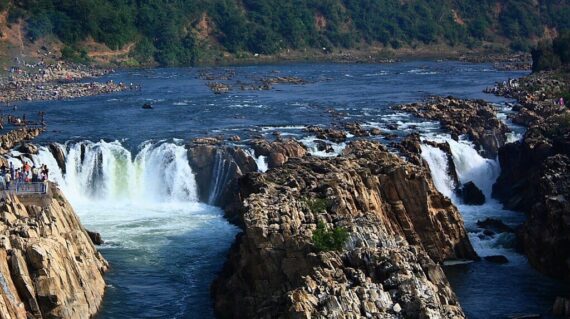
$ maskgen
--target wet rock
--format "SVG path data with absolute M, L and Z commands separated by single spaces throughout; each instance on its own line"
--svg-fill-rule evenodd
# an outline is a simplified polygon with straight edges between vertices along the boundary
M 370 135 L 377 136 L 382 134 L 382 131 L 378 128 L 372 128 L 371 130 L 370 128 L 370 132 L 369 130 Z
M 495 159 L 498 153 L 498 149 L 506 143 L 506 133 L 511 130 L 501 121 L 497 117 L 497 113 L 494 107 L 490 104 L 482 100 L 464 100 L 451 97 L 434 97 L 423 103 L 415 103 L 395 106 L 394 109 L 411 113 L 420 118 L 439 121 L 443 129 L 458 138 L 461 135 L 467 135 L 470 139 L 480 151 L 481 155 L 487 158 Z
M 309 126 L 304 129 L 306 132 L 310 132 L 315 134 L 317 138 L 326 140 L 330 140 L 337 143 L 345 141 L 347 137 L 346 133 L 344 131 L 332 128 L 324 128 L 317 126 Z
M 207 84 L 207 85 L 213 93 L 217 94 L 221 94 L 228 93 L 230 90 L 230 86 L 227 84 L 219 82 L 211 82 Z
M 464 184 L 461 189 L 461 195 L 464 203 L 468 205 L 483 205 L 485 202 L 485 196 L 481 190 L 471 181 L 469 182 Z
M 248 174 L 241 179 L 242 206 L 240 207 L 243 231 L 231 249 L 223 270 L 212 286 L 216 314 L 221 317 L 341 317 L 349 311 L 356 317 L 370 316 L 416 318 L 426 317 L 465 318 L 438 262 L 448 259 L 477 258 L 470 244 L 459 213 L 452 203 L 435 189 L 428 170 L 423 167 L 411 164 L 391 153 L 383 145 L 365 141 L 356 141 L 349 144 L 341 157 L 324 159 L 310 156 L 291 158 L 282 166 L 271 170 L 264 174 Z M 312 239 L 318 223 L 325 223 L 327 228 L 340 227 L 346 229 L 349 237 L 340 250 L 320 250 Z
M 39 150 L 37 146 L 29 143 L 23 143 L 16 149 L 20 152 L 26 154 L 30 154 L 37 155 Z
M 53 143 L 48 144 L 48 148 L 51 153 L 55 159 L 56 161 L 58 166 L 64 175 L 66 172 L 66 162 L 65 153 L 63 149 L 57 144 Z
M 219 137 L 202 137 L 198 138 L 194 138 L 192 141 L 193 144 L 215 145 L 221 144 L 223 140 Z
M 361 127 L 359 123 L 346 123 L 344 126 L 345 129 L 351 134 L 357 137 L 363 137 L 368 136 L 371 134 L 370 133 Z
M 317 150 L 323 152 L 330 153 L 334 152 L 334 150 L 331 144 L 328 143 L 321 140 L 314 140 L 313 142 L 315 143 Z
M 203 202 L 219 206 L 227 212 L 226 217 L 233 222 L 238 222 L 237 215 L 239 212 L 233 208 L 242 201 L 239 190 L 239 179 L 245 174 L 251 172 L 257 172 L 257 166 L 255 160 L 244 152 L 241 148 L 217 145 L 205 144 L 194 144 L 188 145 L 188 157 L 190 165 L 195 175 L 199 199 Z
M 490 256 L 486 256 L 482 258 L 485 259 L 487 261 L 498 264 L 505 264 L 509 262 L 509 261 L 505 256 L 501 255 L 494 255 Z
M 87 230 L 86 230 L 88 235 L 90 239 L 93 243 L 95 245 L 100 245 L 104 244 L 104 241 L 103 241 L 101 236 L 100 233 Z
M 557 297 L 554 303 L 552 313 L 554 316 L 569 317 L 570 315 L 570 300 L 567 298 L 561 297 Z
M 250 144 L 256 154 L 265 156 L 269 159 L 268 166 L 270 168 L 280 167 L 291 158 L 301 158 L 307 155 L 307 149 L 301 144 L 294 140 L 281 140 L 272 142 L 262 139 L 260 140 L 253 140 Z
M 509 226 L 505 224 L 500 220 L 491 218 L 486 218 L 485 220 L 481 221 L 477 221 L 476 225 L 481 228 L 488 230 L 490 230 L 497 233 L 514 233 L 514 229 Z

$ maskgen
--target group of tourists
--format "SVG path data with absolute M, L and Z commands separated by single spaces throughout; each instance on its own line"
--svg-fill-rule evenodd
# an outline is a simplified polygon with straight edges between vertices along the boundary
M 49 177 L 49 169 L 46 164 L 38 167 L 27 162 L 25 162 L 23 166 L 19 168 L 14 167 L 13 163 L 9 163 L 9 168 L 4 163 L 0 168 L 0 188 L 3 190 L 17 190 L 15 191 L 24 190 L 31 191 L 30 187 L 26 187 L 33 184 L 33 183 L 41 185 L 39 189 L 33 189 L 38 192 L 45 192 L 46 189 L 45 184 Z

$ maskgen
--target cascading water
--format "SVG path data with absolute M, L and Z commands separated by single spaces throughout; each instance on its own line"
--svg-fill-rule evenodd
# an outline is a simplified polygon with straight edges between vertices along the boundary
M 208 291 L 209 286 L 220 266 L 237 230 L 225 220 L 220 209 L 197 202 L 196 182 L 183 145 L 171 142 L 143 143 L 135 155 L 119 142 L 95 142 L 85 141 L 57 146 L 65 153 L 65 174 L 59 167 L 56 159 L 48 147 L 41 147 L 38 154 L 31 157 L 35 165 L 46 164 L 50 170 L 50 179 L 58 184 L 77 212 L 87 229 L 100 232 L 106 243 L 100 249 L 104 256 L 111 263 L 111 270 L 107 275 L 106 300 L 100 313 L 100 318 L 132 318 L 134 313 L 139 318 L 164 318 L 213 317 Z M 20 166 L 18 158 L 12 158 L 13 162 Z
M 229 176 L 231 168 L 231 163 L 227 160 L 226 160 L 221 152 L 217 150 L 214 157 L 213 174 L 213 178 L 210 189 L 208 203 L 211 204 L 215 204 L 225 185 Z
M 196 202 L 196 187 L 193 173 L 189 165 L 185 147 L 171 143 L 163 143 L 159 144 L 145 143 L 137 155 L 133 158 L 132 154 L 118 142 L 106 142 L 102 141 L 97 143 L 89 142 L 83 142 L 72 144 L 67 147 L 65 167 L 65 174 L 60 170 L 56 160 L 48 148 L 42 147 L 37 156 L 33 157 L 34 164 L 47 164 L 50 169 L 50 179 L 58 183 L 66 195 L 73 202 L 98 200 L 113 201 L 131 201 L 152 203 L 161 202 Z M 64 150 L 65 146 L 59 145 Z
M 523 213 L 504 210 L 499 202 L 491 198 L 492 186 L 501 171 L 497 161 L 482 158 L 468 141 L 454 141 L 448 136 L 428 136 L 430 140 L 449 143 L 453 161 L 460 184 L 472 181 L 480 188 L 486 197 L 485 205 L 478 206 L 464 205 L 454 191 L 456 186 L 448 173 L 447 155 L 441 149 L 425 144 L 421 146 L 423 159 L 428 163 L 434 183 L 437 189 L 452 200 L 462 214 L 473 247 L 481 257 L 501 255 L 507 257 L 509 262 L 503 265 L 494 265 L 486 261 L 465 265 L 457 265 L 446 268 L 446 273 L 461 302 L 464 309 L 479 309 L 475 312 L 466 311 L 469 318 L 503 318 L 515 315 L 515 313 L 505 313 L 504 309 L 545 313 L 556 295 L 561 288 L 555 283 L 536 272 L 528 263 L 525 257 L 514 250 L 515 242 L 515 234 L 510 232 L 497 233 L 479 228 L 477 222 L 490 218 L 497 219 L 514 228 L 523 222 L 524 217 Z M 502 308 L 495 309 L 498 296 L 511 296 L 501 300 Z M 509 272 L 509 276 L 503 275 Z

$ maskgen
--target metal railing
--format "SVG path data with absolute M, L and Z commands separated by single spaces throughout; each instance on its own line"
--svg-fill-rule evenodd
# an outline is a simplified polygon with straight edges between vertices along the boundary
M 12 182 L 8 185 L 0 185 L 0 191 L 9 192 L 13 192 L 17 194 L 45 194 L 47 191 L 47 183 L 41 182 Z

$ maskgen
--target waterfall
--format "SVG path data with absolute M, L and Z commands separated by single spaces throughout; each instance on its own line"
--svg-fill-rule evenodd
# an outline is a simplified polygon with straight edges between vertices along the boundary
M 53 155 L 47 147 L 41 147 L 38 154 L 33 156 L 34 165 L 46 164 L 50 170 L 50 180 L 56 182 L 72 202 L 82 202 L 95 200 L 104 201 L 124 201 L 141 203 L 180 202 L 193 202 L 197 200 L 195 179 L 187 158 L 187 153 L 183 146 L 172 143 L 157 143 L 145 142 L 135 156 L 119 142 L 95 142 L 85 141 L 66 145 L 58 145 L 64 151 L 66 174 L 62 172 Z
M 255 155 L 255 151 L 253 149 L 249 148 L 244 148 L 244 152 L 255 160 L 257 166 L 258 172 L 266 172 L 268 169 L 268 164 L 267 157 L 262 155 L 258 156 Z
M 444 195 L 450 198 L 454 199 L 455 197 L 454 191 L 456 187 L 455 183 L 448 173 L 449 170 L 448 159 L 447 155 L 440 149 L 431 145 L 421 144 L 421 154 L 424 160 L 428 163 L 434 184 L 439 191 Z
M 227 160 L 219 150 L 216 150 L 214 159 L 213 174 L 213 180 L 211 184 L 210 189 L 208 203 L 213 205 L 215 204 L 225 185 L 230 174 L 231 168 L 231 162 Z
M 485 205 L 477 206 L 463 205 L 462 201 L 454 192 L 456 186 L 451 176 L 449 176 L 448 157 L 441 149 L 425 144 L 421 144 L 421 156 L 428 164 L 435 187 L 444 195 L 450 198 L 462 214 L 468 231 L 471 242 L 479 255 L 484 256 L 501 254 L 509 256 L 510 260 L 515 260 L 519 262 L 523 259 L 513 252 L 512 248 L 514 239 L 514 235 L 510 233 L 504 233 L 491 237 L 484 234 L 482 230 L 477 227 L 476 222 L 488 218 L 499 219 L 513 227 L 519 224 L 524 216 L 519 213 L 502 209 L 502 205 L 491 197 L 492 186 L 500 174 L 500 167 L 497 161 L 484 158 L 478 153 L 470 142 L 464 140 L 456 141 L 446 135 L 429 136 L 429 140 L 441 143 L 445 141 L 449 144 L 453 161 L 459 181 L 462 184 L 473 181 L 486 197 Z

